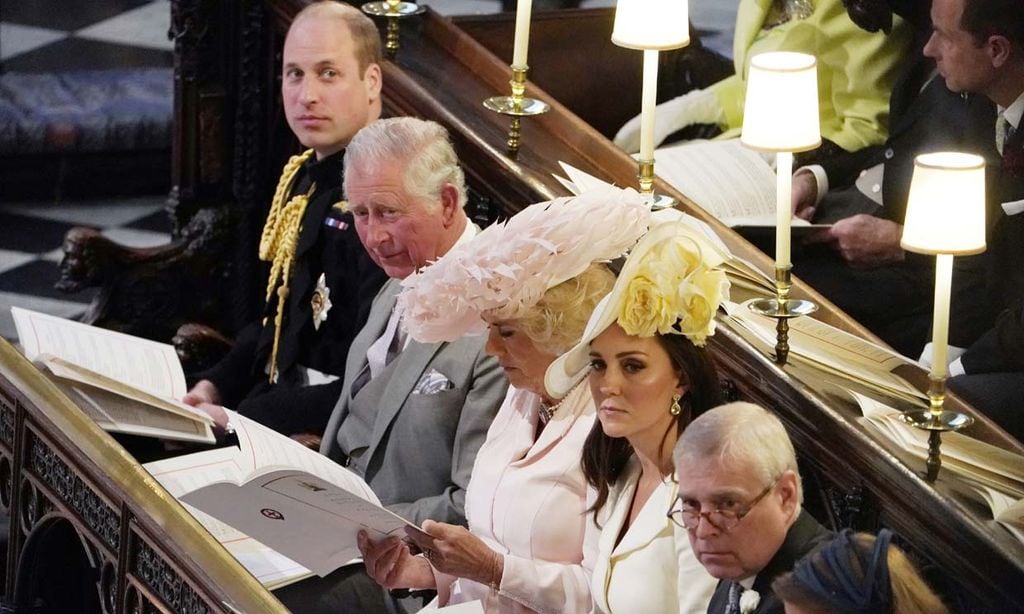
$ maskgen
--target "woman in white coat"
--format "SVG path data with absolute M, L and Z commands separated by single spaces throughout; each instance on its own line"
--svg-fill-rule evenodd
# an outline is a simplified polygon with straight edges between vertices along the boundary
M 592 523 L 601 529 L 591 586 L 596 610 L 613 613 L 705 612 L 717 581 L 706 572 L 692 553 L 686 532 L 668 519 L 667 513 L 675 496 L 671 454 L 679 434 L 694 417 L 720 403 L 720 387 L 712 362 L 701 346 L 714 330 L 714 315 L 729 286 L 724 274 L 705 265 L 698 246 L 675 221 L 654 227 L 631 252 L 611 294 L 594 310 L 581 343 L 552 364 L 545 379 L 549 393 L 556 394 L 572 386 L 589 363 L 589 385 L 597 407 L 598 420 L 584 445 L 582 465 L 586 479 L 595 492 Z

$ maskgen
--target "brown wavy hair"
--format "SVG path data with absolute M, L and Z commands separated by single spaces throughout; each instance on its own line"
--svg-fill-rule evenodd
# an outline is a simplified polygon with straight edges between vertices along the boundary
M 675 334 L 654 336 L 668 355 L 673 367 L 688 387 L 687 393 L 680 401 L 682 409 L 675 422 L 677 433 L 682 433 L 686 426 L 700 414 L 723 403 L 722 391 L 715 367 L 706 349 L 697 347 L 684 336 Z M 610 488 L 620 477 L 627 463 L 634 453 L 633 448 L 625 438 L 613 438 L 605 434 L 599 420 L 596 420 L 584 444 L 581 465 L 588 484 L 597 490 L 597 498 L 589 511 L 594 513 L 594 521 L 597 526 L 597 514 L 607 502 Z M 671 429 L 664 434 L 667 438 Z

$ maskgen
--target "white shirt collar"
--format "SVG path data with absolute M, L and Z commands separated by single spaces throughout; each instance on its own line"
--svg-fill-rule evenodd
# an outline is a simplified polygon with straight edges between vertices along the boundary
M 1021 124 L 1022 116 L 1024 116 L 1024 92 L 1022 92 L 1010 106 L 1006 108 L 999 108 L 999 112 L 1006 120 L 1006 121 L 1016 129 L 1021 129 Z

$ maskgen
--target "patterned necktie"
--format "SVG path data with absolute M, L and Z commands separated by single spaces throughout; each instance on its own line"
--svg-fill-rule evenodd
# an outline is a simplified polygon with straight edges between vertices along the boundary
M 1024 143 L 1022 143 L 1022 132 L 1006 122 L 1006 127 L 1004 131 L 1004 140 L 1001 152 L 1002 162 L 1001 172 L 1007 176 L 1016 177 L 1024 177 Z
M 728 601 L 726 609 L 726 614 L 740 614 L 739 603 L 740 595 L 742 591 L 741 585 L 738 582 L 732 581 L 729 588 Z
M 1000 113 L 997 118 L 995 130 L 996 140 L 996 148 L 1001 156 L 1003 153 L 1005 143 L 1009 136 L 1011 127 L 1004 114 Z

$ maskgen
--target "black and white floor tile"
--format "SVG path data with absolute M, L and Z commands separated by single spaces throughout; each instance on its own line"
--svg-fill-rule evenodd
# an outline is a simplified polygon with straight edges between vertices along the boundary
M 14 305 L 68 318 L 75 318 L 83 314 L 97 291 L 93 289 L 74 294 L 65 294 L 55 289 L 54 285 L 59 278 L 59 265 L 62 255 L 61 245 L 65 234 L 71 227 L 79 225 L 97 228 L 106 236 L 123 244 L 135 247 L 151 247 L 167 243 L 170 239 L 170 222 L 163 209 L 165 195 L 125 199 L 71 202 L 58 204 L 28 203 L 7 203 L 0 205 L 0 336 L 14 340 L 16 336 L 10 314 L 10 307 Z
M 66 0 L 0 0 L 0 72 L 55 72 L 82 69 L 124 68 L 137 66 L 154 67 L 170 67 L 173 63 L 173 44 L 167 37 L 170 21 L 170 0 L 91 0 L 87 2 L 70 2 Z
M 91 69 L 173 66 L 173 45 L 167 36 L 170 23 L 170 0 L 0 0 L 0 80 L 5 73 L 36 73 Z M 62 237 L 71 226 L 86 225 L 101 229 L 106 236 L 131 246 L 153 246 L 169 241 L 169 222 L 163 210 L 164 193 L 148 197 L 89 201 L 0 203 L 0 336 L 10 339 L 16 338 L 9 307 L 16 305 L 72 319 L 84 313 L 96 290 L 68 296 L 53 288 L 59 276 Z M 712 33 L 704 39 L 705 44 L 729 56 L 736 3 L 717 0 L 690 0 L 690 19 L 700 30 Z M 495 13 L 501 10 L 501 0 L 423 0 L 444 15 Z M 583 0 L 582 8 L 611 7 L 615 0 Z

